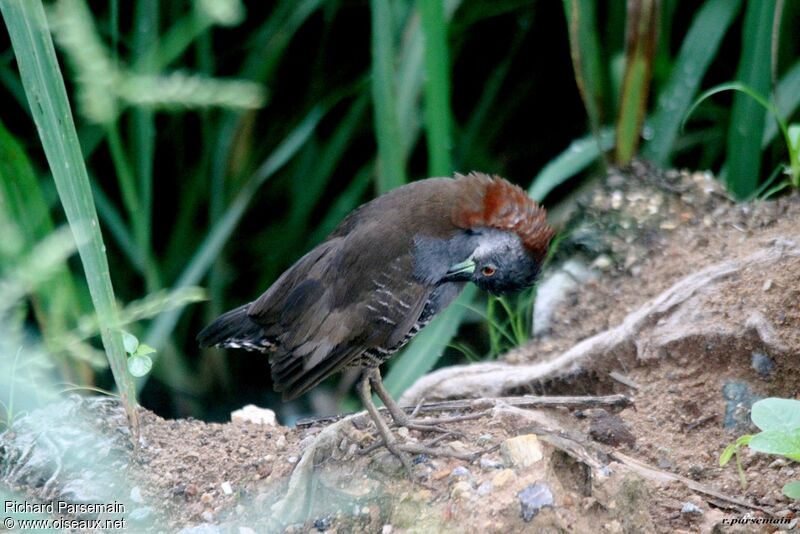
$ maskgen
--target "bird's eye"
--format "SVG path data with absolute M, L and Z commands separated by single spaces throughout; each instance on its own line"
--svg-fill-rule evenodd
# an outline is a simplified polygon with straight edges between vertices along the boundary
M 489 277 L 493 276 L 495 274 L 496 270 L 497 269 L 493 266 L 489 265 L 483 267 L 481 271 L 484 276 Z

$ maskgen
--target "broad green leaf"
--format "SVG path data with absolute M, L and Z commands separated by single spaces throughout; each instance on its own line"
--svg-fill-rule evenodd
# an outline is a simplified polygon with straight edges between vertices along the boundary
M 800 461 L 800 427 L 793 430 L 784 430 L 780 429 L 766 430 L 758 434 L 754 435 L 748 445 L 750 448 L 759 452 L 782 455 L 787 457 L 796 461 Z
M 787 496 L 793 499 L 800 499 L 800 481 L 793 481 L 783 485 L 782 492 Z
M 753 404 L 751 411 L 751 420 L 761 431 L 773 430 L 792 431 L 800 428 L 800 401 L 789 399 L 771 397 L 769 398 L 760 400 Z
M 123 344 L 125 350 L 128 354 L 132 354 L 136 353 L 139 346 L 139 340 L 132 334 L 123 330 L 122 334 Z
M 152 347 L 146 344 L 141 343 L 143 344 L 140 344 L 135 352 L 136 357 L 137 356 L 142 356 L 152 354 L 156 352 L 156 350 Z
M 153 363 L 150 357 L 144 355 L 134 354 L 128 358 L 127 365 L 129 371 L 131 375 L 137 378 L 140 378 L 148 374 L 152 368 Z

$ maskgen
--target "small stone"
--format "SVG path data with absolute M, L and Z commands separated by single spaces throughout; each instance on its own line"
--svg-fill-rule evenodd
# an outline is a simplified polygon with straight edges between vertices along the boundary
M 608 255 L 602 254 L 595 259 L 590 266 L 591 267 L 603 271 L 607 271 L 612 267 L 613 263 L 612 259 Z
M 526 522 L 530 522 L 539 512 L 543 507 L 554 507 L 554 498 L 549 486 L 543 483 L 537 483 L 527 486 L 517 494 L 521 507 L 521 511 L 522 519 Z
M 465 481 L 460 481 L 453 485 L 451 492 L 451 496 L 454 498 L 461 498 L 469 496 L 472 492 L 472 488 L 469 482 Z
M 770 290 L 772 288 L 773 284 L 773 280 L 771 279 L 767 279 L 762 286 L 762 290 L 766 292 Z
M 409 436 L 409 429 L 406 427 L 400 427 L 396 429 L 396 434 L 405 441 L 408 440 Z
M 203 493 L 200 498 L 200 501 L 205 504 L 209 504 L 213 501 L 213 497 L 211 494 L 207 493 Z
M 788 465 L 788 463 L 787 459 L 783 458 L 778 458 L 770 463 L 769 466 L 771 468 L 781 468 L 787 465 Z
M 209 523 L 213 522 L 214 518 L 213 514 L 211 511 L 207 510 L 201 513 L 201 517 L 205 522 Z
M 415 455 L 412 459 L 412 464 L 414 465 L 418 465 L 423 463 L 427 463 L 431 460 L 430 456 L 429 456 L 425 454 L 417 454 L 419 455 Z
M 298 462 L 299 461 L 299 457 L 293 455 L 288 457 L 287 458 L 287 462 L 291 464 L 294 464 Z
M 135 486 L 131 489 L 130 494 L 130 498 L 133 502 L 138 503 L 143 503 L 144 501 L 141 491 L 141 489 L 137 486 Z
M 393 532 L 393 526 L 390 524 L 384 524 L 381 530 L 381 534 L 392 534 Z
M 483 456 L 480 460 L 479 464 L 481 468 L 486 469 L 500 469 L 504 467 L 503 463 L 493 459 Z
M 236 410 L 231 413 L 231 421 L 234 423 L 246 423 L 271 426 L 277 426 L 276 413 L 269 409 L 258 407 L 252 404 L 249 404 L 240 409 Z
M 690 518 L 697 518 L 703 516 L 703 510 L 696 505 L 695 503 L 686 501 L 682 505 L 681 512 L 680 512 L 682 516 Z
M 434 480 L 440 480 L 445 478 L 449 476 L 450 475 L 450 471 L 448 469 L 444 468 L 436 471 L 432 473 L 431 478 Z
M 319 518 L 314 521 L 314 526 L 318 531 L 322 532 L 329 529 L 332 524 L 332 519 L 328 516 L 324 516 L 326 517 Z
M 257 473 L 260 478 L 266 478 L 271 474 L 272 470 L 272 465 L 268 463 L 262 463 L 257 466 Z
M 493 485 L 491 481 L 485 481 L 479 485 L 476 492 L 479 496 L 483 496 L 487 495 L 493 491 Z
M 496 474 L 492 478 L 491 482 L 495 487 L 500 488 L 504 487 L 517 477 L 513 470 L 509 469 L 502 469 Z
M 225 495 L 229 495 L 233 493 L 232 487 L 230 482 L 226 481 L 221 483 L 221 488 L 223 492 Z
M 479 445 L 485 445 L 489 443 L 493 440 L 493 436 L 490 434 L 482 434 L 476 439 L 476 443 Z
M 595 440 L 608 445 L 617 446 L 623 443 L 634 447 L 636 439 L 622 419 L 618 415 L 610 413 L 603 409 L 594 409 L 590 411 L 587 410 L 590 421 L 589 428 L 589 435 Z
M 276 438 L 275 443 L 275 447 L 280 450 L 286 448 L 287 444 L 287 440 L 285 436 L 286 435 L 281 434 Z
M 507 463 L 517 467 L 529 467 L 543 458 L 542 446 L 537 436 L 532 434 L 527 434 L 508 439 L 501 444 L 501 452 Z
M 774 369 L 775 365 L 772 359 L 768 356 L 760 352 L 753 352 L 751 355 L 751 368 L 755 370 L 761 378 L 768 378 Z
M 470 478 L 472 475 L 468 468 L 461 466 L 457 466 L 451 471 L 450 476 L 453 478 Z

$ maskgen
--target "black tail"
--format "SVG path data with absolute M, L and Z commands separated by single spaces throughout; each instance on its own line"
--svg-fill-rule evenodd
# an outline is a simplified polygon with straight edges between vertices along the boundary
M 249 303 L 224 313 L 198 334 L 197 339 L 201 347 L 243 348 L 247 350 L 265 352 L 271 350 L 273 343 L 265 337 L 262 327 L 250 319 L 247 311 L 250 305 Z

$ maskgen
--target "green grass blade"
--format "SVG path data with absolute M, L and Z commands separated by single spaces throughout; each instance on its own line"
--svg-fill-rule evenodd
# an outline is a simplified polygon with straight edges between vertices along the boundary
M 394 27 L 392 17 L 392 10 L 389 0 L 371 0 L 372 26 L 372 90 L 374 105 L 374 120 L 376 137 L 378 148 L 378 163 L 377 184 L 380 192 L 384 192 L 404 184 L 407 181 L 396 104 Z
M 425 106 L 424 110 L 429 158 L 429 175 L 434 176 L 449 176 L 452 172 L 452 162 L 451 123 L 449 54 L 447 38 L 448 26 L 445 17 L 442 0 L 418 0 L 425 45 Z
M 462 319 L 468 310 L 465 306 L 458 304 L 466 304 L 472 301 L 477 292 L 477 288 L 469 284 L 460 297 L 446 309 L 424 329 L 419 333 L 391 367 L 384 382 L 387 388 L 394 397 L 399 396 L 418 379 L 429 372 L 440 358 L 451 339 L 455 336 Z
M 727 152 L 727 188 L 738 198 L 747 198 L 757 189 L 761 167 L 761 140 L 763 135 L 765 111 L 760 104 L 745 94 L 738 94 L 734 96 L 728 131 Z M 741 58 L 736 77 L 738 81 L 747 86 L 760 95 L 770 95 L 770 66 L 771 40 L 775 0 L 763 0 L 759 2 L 748 2 L 743 26 Z
M 603 121 L 604 77 L 596 18 L 597 4 L 596 0 L 564 0 L 564 8 L 568 26 L 570 52 L 577 85 L 588 114 L 592 131 L 595 135 L 599 135 L 599 131 Z
M 62 76 L 59 68 L 41 0 L 2 0 L 0 6 L 16 55 L 23 84 L 51 171 L 83 264 L 90 293 L 96 312 L 103 321 L 101 335 L 112 372 L 135 435 L 138 431 L 134 383 L 126 368 L 127 359 L 122 344 L 120 332 L 108 326 L 117 324 L 117 312 L 113 288 L 109 274 L 109 269 L 90 186 Z
M 650 125 L 653 135 L 643 150 L 643 156 L 663 166 L 669 164 L 674 145 L 679 132 L 682 118 L 691 105 L 692 101 L 709 66 L 716 55 L 723 37 L 740 10 L 741 0 L 708 0 L 700 8 L 682 42 L 681 48 L 671 69 L 672 73 L 659 95 L 658 103 Z
M 628 3 L 628 16 L 626 32 L 626 59 L 625 70 L 622 82 L 616 130 L 616 139 L 615 162 L 619 165 L 626 165 L 636 154 L 640 139 L 640 134 L 646 111 L 654 57 L 656 49 L 659 11 L 659 2 L 655 0 L 642 0 Z
M 787 71 L 779 81 L 775 93 L 775 104 L 778 114 L 784 121 L 794 114 L 800 104 L 800 60 Z M 765 117 L 764 133 L 762 139 L 762 148 L 766 148 L 775 138 L 779 132 L 779 124 L 769 115 Z
M 590 134 L 572 142 L 569 147 L 546 165 L 535 177 L 529 190 L 529 195 L 537 201 L 541 201 L 554 189 L 570 178 L 583 170 L 599 158 L 604 152 L 614 147 L 614 131 L 610 128 L 601 129 L 599 139 Z

